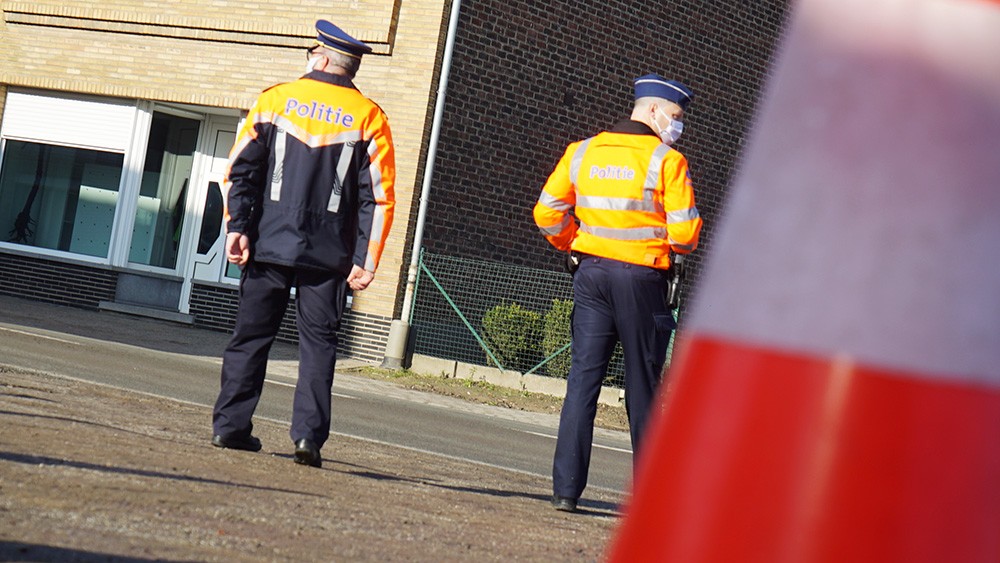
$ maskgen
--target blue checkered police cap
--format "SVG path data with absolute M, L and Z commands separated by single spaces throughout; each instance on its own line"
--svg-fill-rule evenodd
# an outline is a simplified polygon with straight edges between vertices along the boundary
M 692 91 L 685 85 L 675 80 L 668 80 L 656 74 L 648 74 L 635 79 L 634 84 L 636 100 L 643 97 L 654 97 L 668 100 L 677 104 L 682 110 L 686 110 L 688 103 L 693 99 L 694 95 Z
M 331 22 L 322 19 L 316 21 L 317 39 L 317 44 L 324 47 L 355 58 L 360 58 L 364 55 L 372 52 L 372 48 L 366 44 L 352 37 Z

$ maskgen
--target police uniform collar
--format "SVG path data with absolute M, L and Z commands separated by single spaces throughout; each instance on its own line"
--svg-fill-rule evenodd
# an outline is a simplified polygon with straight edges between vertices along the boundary
M 357 89 L 350 78 L 346 76 L 313 70 L 302 77 L 334 85 Z
M 657 134 L 651 127 L 644 123 L 629 119 L 623 119 L 615 124 L 610 132 L 616 133 L 635 134 L 641 135 L 646 134 L 659 138 Z

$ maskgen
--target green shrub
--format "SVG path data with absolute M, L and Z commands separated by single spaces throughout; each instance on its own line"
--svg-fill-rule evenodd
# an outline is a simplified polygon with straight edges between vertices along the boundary
M 603 385 L 608 386 L 616 386 L 616 378 L 616 374 L 622 374 L 621 384 L 617 384 L 619 387 L 623 386 L 624 379 L 624 357 L 622 345 L 619 341 L 614 348 L 605 377 L 603 381 Z
M 538 358 L 541 327 L 541 315 L 536 312 L 526 309 L 515 303 L 496 305 L 483 316 L 482 325 L 486 343 L 505 369 L 525 371 L 534 365 L 530 363 Z
M 570 319 L 573 306 L 573 300 L 554 299 L 551 309 L 547 312 L 544 318 L 542 348 L 545 358 L 551 356 L 564 347 L 571 341 L 571 323 Z M 566 348 L 557 356 L 549 360 L 544 366 L 547 374 L 552 377 L 567 378 L 570 369 L 571 361 L 570 348 Z

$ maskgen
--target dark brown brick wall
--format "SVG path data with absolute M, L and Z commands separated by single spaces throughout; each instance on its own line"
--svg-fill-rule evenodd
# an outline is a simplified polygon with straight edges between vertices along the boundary
M 344 316 L 338 336 L 338 351 L 345 356 L 377 363 L 383 359 L 391 319 L 369 314 L 348 310 Z M 236 288 L 214 285 L 194 284 L 190 302 L 190 313 L 195 316 L 195 326 L 230 332 L 235 324 L 238 301 L 238 294 Z M 298 333 L 295 322 L 297 309 L 296 299 L 292 298 L 282 321 L 276 340 L 293 344 L 298 344 Z
M 97 309 L 100 302 L 114 300 L 118 275 L 114 271 L 87 266 L 13 254 L 0 253 L 0 293 L 52 303 L 92 309 Z
M 80 264 L 0 252 L 0 294 L 96 310 L 102 301 L 114 301 L 118 273 L 105 267 Z M 338 351 L 344 356 L 373 362 L 381 361 L 384 355 L 391 319 L 350 310 L 345 313 L 339 333 Z M 195 284 L 190 301 L 190 312 L 195 318 L 195 326 L 230 333 L 235 322 L 239 292 L 235 287 Z M 283 319 L 277 340 L 294 344 L 298 343 L 298 334 L 295 324 L 296 304 L 293 298 Z
M 694 267 L 711 248 L 711 238 L 786 15 L 786 1 L 741 2 L 634 0 L 465 0 L 461 6 L 460 24 L 451 71 L 424 240 L 428 252 L 556 270 L 563 262 L 538 233 L 530 213 L 542 185 L 568 143 L 600 132 L 631 112 L 633 78 L 652 71 L 688 84 L 697 95 L 685 118 L 685 134 L 675 147 L 688 157 L 700 211 L 705 221 L 701 250 L 692 260 Z

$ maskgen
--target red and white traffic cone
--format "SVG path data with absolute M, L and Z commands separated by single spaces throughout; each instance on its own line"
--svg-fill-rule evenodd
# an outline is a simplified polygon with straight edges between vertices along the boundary
M 677 353 L 671 389 L 647 436 L 625 516 L 607 553 L 611 561 L 730 562 L 1000 562 L 1000 2 L 993 0 L 810 0 L 797 3 L 745 157 Z

